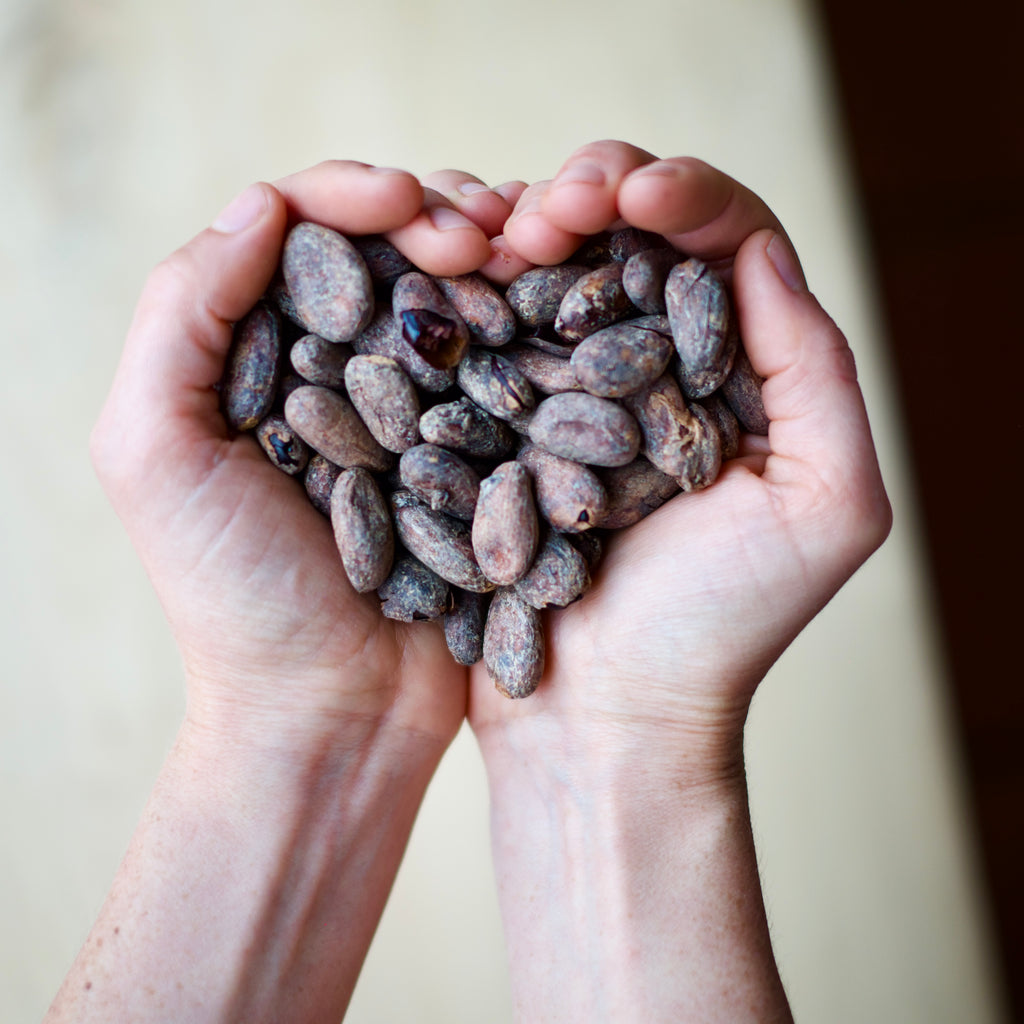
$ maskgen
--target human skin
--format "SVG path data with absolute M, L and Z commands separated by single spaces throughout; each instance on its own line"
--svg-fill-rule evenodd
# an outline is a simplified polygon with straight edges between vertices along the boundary
M 271 466 L 250 437 L 231 437 L 221 415 L 216 392 L 235 322 L 256 302 L 272 276 L 289 222 L 310 218 L 352 234 L 386 231 L 424 270 L 447 275 L 472 270 L 492 256 L 487 234 L 409 174 L 333 160 L 270 185 L 253 185 L 204 232 L 153 270 L 141 296 L 112 388 L 91 440 L 96 470 L 153 583 L 184 659 L 187 699 L 184 720 L 96 924 L 57 996 L 46 1021 L 337 1021 L 343 1015 L 427 783 L 465 714 L 467 673 L 450 659 L 440 632 L 383 620 L 372 596 L 354 594 L 344 575 L 329 526 L 290 479 Z M 512 207 L 496 193 L 488 200 L 491 216 L 507 217 Z
M 527 262 L 550 263 L 568 258 L 583 236 L 623 222 L 665 235 L 680 250 L 708 261 L 731 283 L 742 336 L 754 368 L 764 377 L 763 399 L 771 424 L 768 438 L 745 437 L 741 458 L 728 462 L 713 487 L 677 497 L 640 523 L 612 537 L 591 591 L 580 601 L 549 616 L 546 671 L 536 693 L 513 703 L 497 694 L 481 665 L 473 669 L 469 714 L 489 774 L 495 868 L 506 931 L 517 1019 L 528 1021 L 759 1021 L 791 1019 L 771 950 L 751 834 L 743 761 L 743 727 L 752 696 L 772 662 L 886 536 L 892 521 L 847 340 L 811 294 L 787 237 L 768 207 L 750 191 L 697 159 L 660 160 L 625 143 L 601 142 L 582 148 L 553 179 L 526 188 L 504 232 L 504 242 Z
M 758 197 L 697 160 L 658 161 L 634 147 L 610 142 L 587 147 L 568 162 L 601 179 L 486 186 L 465 172 L 443 171 L 423 179 L 336 160 L 246 192 L 203 233 L 155 270 L 144 290 L 109 398 L 92 438 L 96 469 L 160 596 L 183 658 L 187 685 L 186 717 L 99 917 L 46 1020 L 337 1021 L 344 1013 L 428 780 L 468 710 L 490 777 L 495 858 L 517 1018 L 526 1021 L 786 1020 L 789 1012 L 771 951 L 749 825 L 742 759 L 742 727 L 751 696 L 772 661 L 885 536 L 890 517 L 848 346 L 808 291 L 785 234 Z M 706 258 L 732 282 L 745 340 L 773 423 L 768 440 L 751 439 L 710 490 L 680 497 L 613 540 L 591 593 L 550 618 L 548 667 L 537 693 L 520 703 L 499 696 L 479 666 L 471 676 L 452 662 L 436 626 L 383 621 L 372 595 L 356 595 L 344 577 L 328 525 L 247 437 L 228 436 L 215 394 L 235 321 L 258 299 L 274 270 L 287 224 L 309 218 L 350 233 L 384 232 L 425 271 L 451 275 L 479 268 L 499 284 L 535 264 L 565 259 L 583 235 L 621 221 L 664 233 L 683 250 Z

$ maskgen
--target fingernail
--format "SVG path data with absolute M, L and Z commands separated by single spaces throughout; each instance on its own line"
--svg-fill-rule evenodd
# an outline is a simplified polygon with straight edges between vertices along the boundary
M 211 225 L 214 230 L 226 234 L 237 233 L 246 229 L 256 223 L 267 209 L 267 199 L 263 189 L 258 184 L 253 184 L 243 191 L 220 212 Z
M 481 183 L 472 181 L 467 181 L 457 186 L 456 191 L 461 194 L 467 196 L 473 195 L 482 191 L 490 191 L 489 187 Z
M 461 228 L 474 227 L 473 223 L 459 212 L 447 206 L 440 205 L 432 208 L 429 212 L 430 219 L 434 227 L 440 231 L 444 231 Z
M 604 184 L 606 180 L 605 172 L 598 164 L 588 161 L 580 161 L 570 165 L 557 174 L 554 184 L 558 186 L 567 183 L 582 183 L 600 185 Z
M 766 252 L 781 279 L 792 291 L 797 292 L 806 290 L 806 282 L 801 268 L 794 252 L 790 245 L 778 234 L 774 234 L 766 247 Z
M 628 176 L 632 178 L 639 176 L 674 177 L 678 177 L 686 171 L 678 165 L 660 161 L 656 161 L 636 168 L 630 172 Z

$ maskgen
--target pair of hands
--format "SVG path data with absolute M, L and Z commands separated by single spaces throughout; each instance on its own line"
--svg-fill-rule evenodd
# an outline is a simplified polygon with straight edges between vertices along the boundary
M 488 188 L 471 175 L 447 170 L 424 178 L 350 162 L 330 162 L 245 192 L 206 230 L 156 268 L 145 286 L 112 390 L 92 439 L 99 476 L 146 566 L 184 657 L 188 682 L 187 721 L 224 742 L 278 750 L 328 744 L 356 719 L 439 756 L 467 714 L 484 752 L 514 749 L 558 773 L 632 765 L 642 755 L 646 771 L 703 782 L 741 769 L 743 723 L 753 691 L 771 663 L 887 534 L 890 516 L 846 339 L 810 295 L 787 236 L 767 206 L 751 192 L 706 164 L 687 158 L 662 160 L 624 143 L 600 142 L 576 151 L 552 181 Z M 530 699 L 512 703 L 496 693 L 481 664 L 468 671 L 451 661 L 439 628 L 384 620 L 372 595 L 356 595 L 343 574 L 331 530 L 292 481 L 271 466 L 249 437 L 229 438 L 215 392 L 231 338 L 231 327 L 259 298 L 273 274 L 288 225 L 307 218 L 349 234 L 383 233 L 425 272 L 450 275 L 477 270 L 503 284 L 532 265 L 567 259 L 583 237 L 622 221 L 664 235 L 682 251 L 706 260 L 731 282 L 745 344 L 754 367 L 766 380 L 762 395 L 772 425 L 768 439 L 746 438 L 742 453 L 709 490 L 677 497 L 643 522 L 612 538 L 592 590 L 584 600 L 549 616 L 546 678 Z

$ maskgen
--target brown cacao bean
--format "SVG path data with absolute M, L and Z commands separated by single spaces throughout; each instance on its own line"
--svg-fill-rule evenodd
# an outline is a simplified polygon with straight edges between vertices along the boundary
M 468 398 L 462 398 L 453 402 L 436 405 L 421 415 L 419 427 L 422 439 L 426 442 L 448 448 L 461 454 L 482 458 L 502 458 L 512 451 L 515 441 L 515 434 L 509 426 L 481 408 Z
M 401 484 L 433 509 L 467 521 L 473 520 L 480 488 L 480 476 L 464 461 L 452 452 L 433 444 L 419 444 L 405 451 L 400 460 L 399 467 Z
M 501 294 L 479 274 L 469 274 L 456 277 L 439 277 L 434 279 L 437 287 L 463 320 L 469 329 L 472 341 L 482 345 L 495 347 L 504 345 L 511 341 L 516 331 L 515 315 Z
M 456 366 L 465 354 L 470 338 L 468 327 L 431 277 L 418 271 L 411 271 L 396 280 L 392 296 L 392 311 L 402 338 L 423 360 L 436 369 L 446 370 Z
M 342 564 L 353 587 L 360 594 L 379 588 L 390 574 L 394 553 L 394 539 L 388 507 L 373 477 L 364 469 L 355 468 L 341 471 L 331 495 L 330 515 L 336 543 L 341 556 Z
M 664 314 L 666 310 L 665 289 L 669 274 L 676 265 L 684 261 L 685 257 L 673 249 L 660 248 L 643 251 L 631 256 L 626 262 L 623 273 L 623 287 L 633 304 L 640 310 L 648 314 Z
M 626 466 L 599 470 L 599 475 L 608 493 L 608 503 L 606 512 L 599 525 L 608 529 L 620 529 L 634 524 L 653 512 L 682 489 L 675 478 L 664 473 L 645 458 L 641 457 Z
M 753 434 L 767 436 L 769 429 L 769 420 L 765 411 L 761 394 L 763 379 L 753 369 L 741 344 L 737 351 L 732 370 L 721 388 L 721 395 L 746 431 Z
M 530 475 L 523 463 L 514 461 L 504 463 L 482 481 L 471 533 L 474 555 L 484 575 L 496 585 L 507 586 L 521 578 L 529 569 L 537 550 L 539 529 Z
M 530 606 L 518 596 L 512 587 L 498 589 L 491 601 L 486 620 L 483 647 L 483 655 L 486 668 L 497 689 L 506 697 L 517 699 L 528 696 L 535 691 L 542 677 L 545 663 L 544 638 L 540 612 Z
M 289 354 L 290 362 L 296 373 L 309 383 L 339 389 L 344 387 L 346 364 L 354 352 L 349 344 L 330 342 L 314 334 L 307 334 L 294 343 Z
M 238 430 L 248 430 L 253 428 L 271 411 L 279 379 L 281 359 L 280 321 L 276 312 L 266 303 L 260 303 L 236 325 L 221 388 L 221 403 L 224 416 L 230 426 Z
M 501 420 L 513 422 L 529 415 L 533 410 L 536 404 L 532 389 L 528 381 L 512 363 L 503 356 L 484 348 L 474 348 L 467 353 L 457 368 L 457 382 L 465 394 L 479 406 Z
M 557 266 L 537 267 L 525 272 L 514 279 L 506 290 L 505 299 L 519 321 L 530 329 L 555 322 L 562 301 L 566 293 L 576 280 L 587 272 L 587 266 L 569 263 Z
M 607 496 L 604 487 L 594 472 L 581 463 L 551 453 L 533 444 L 527 444 L 518 452 L 517 459 L 524 464 L 532 476 L 537 507 L 542 517 L 556 530 L 575 533 L 588 530 L 603 517 L 607 504 Z
M 321 455 L 342 468 L 359 467 L 375 471 L 388 470 L 395 458 L 373 438 L 353 406 L 346 398 L 327 388 L 309 385 L 295 389 L 285 403 L 285 417 L 290 425 L 302 439 Z
M 369 431 L 382 447 L 392 452 L 401 453 L 416 444 L 419 439 L 420 406 L 418 396 L 412 380 L 397 362 L 389 357 L 373 355 L 355 355 L 349 361 L 345 371 L 345 383 L 350 399 Z
M 450 652 L 457 663 L 467 666 L 475 664 L 483 658 L 483 642 L 484 628 L 488 599 L 487 595 L 464 590 L 460 588 L 451 588 L 451 606 L 444 616 L 444 630 L 446 643 Z
M 691 398 L 701 398 L 715 391 L 726 378 L 731 368 L 736 348 L 736 334 L 731 328 L 731 313 L 728 295 L 720 278 L 701 261 L 692 258 L 672 268 L 666 284 L 665 295 L 668 316 L 679 357 L 678 379 L 685 395 Z
M 570 391 L 578 391 L 583 390 L 570 361 L 565 355 L 570 353 L 562 353 L 556 354 L 523 344 L 516 344 L 502 349 L 502 355 L 517 369 L 533 388 L 548 395 Z
M 660 333 L 624 323 L 614 325 L 592 333 L 578 345 L 571 358 L 572 367 L 578 380 L 589 394 L 607 398 L 615 398 L 633 394 L 648 385 L 664 372 L 673 353 L 672 340 Z
M 255 437 L 272 463 L 279 469 L 289 475 L 296 476 L 304 470 L 309 460 L 309 449 L 281 414 L 272 414 L 260 421 L 255 430 Z
M 534 443 L 552 453 L 576 461 L 598 466 L 619 466 L 630 462 L 638 453 L 641 440 L 640 431 L 635 419 L 623 408 L 611 401 L 585 393 L 568 392 L 549 397 L 540 403 L 530 423 L 529 436 Z
M 528 572 L 514 584 L 517 595 L 533 608 L 540 610 L 550 607 L 564 607 L 581 597 L 590 586 L 590 577 L 586 560 L 564 535 L 550 531 Z
M 634 309 L 622 285 L 623 265 L 614 262 L 592 270 L 576 280 L 563 297 L 554 325 L 557 333 L 567 340 L 577 342 L 598 330 L 630 315 Z
M 449 583 L 476 592 L 487 592 L 495 586 L 484 575 L 477 562 L 473 549 L 469 524 L 421 505 L 405 505 L 397 508 L 392 501 L 393 518 L 398 538 L 408 551 Z
M 308 496 L 312 504 L 325 516 L 330 516 L 330 500 L 334 485 L 341 471 L 341 467 L 337 466 L 319 454 L 313 454 L 309 460 L 304 475 L 303 482 Z
M 396 560 L 389 576 L 378 589 L 377 593 L 381 603 L 381 612 L 386 618 L 403 622 L 434 619 L 444 614 L 450 603 L 450 585 L 425 565 L 412 556 L 406 555 Z
M 374 309 L 374 298 L 372 282 L 366 265 L 355 246 L 344 236 L 324 226 L 308 222 L 302 222 L 293 227 L 286 239 L 282 256 L 283 275 L 296 312 L 306 330 L 334 342 L 350 341 L 368 325 Z

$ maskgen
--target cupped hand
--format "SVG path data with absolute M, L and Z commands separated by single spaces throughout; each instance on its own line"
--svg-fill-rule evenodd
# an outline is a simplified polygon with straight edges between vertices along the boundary
M 544 677 L 534 695 L 514 703 L 497 694 L 482 665 L 474 668 L 469 715 L 485 753 L 495 743 L 521 750 L 523 758 L 551 758 L 567 773 L 617 758 L 629 768 L 729 772 L 740 766 L 742 728 L 751 697 L 771 663 L 887 535 L 891 519 L 850 350 L 843 335 L 809 292 L 791 245 L 774 215 L 757 196 L 719 171 L 691 157 L 663 160 L 623 143 L 603 142 L 578 150 L 553 180 L 526 188 L 505 228 L 505 240 L 522 259 L 537 264 L 567 259 L 583 236 L 623 223 L 665 235 L 676 247 L 711 264 L 730 282 L 745 346 L 755 369 L 764 377 L 763 400 L 772 424 L 767 438 L 745 437 L 741 457 L 725 464 L 718 480 L 706 490 L 677 496 L 640 523 L 611 536 L 591 590 L 580 602 L 547 614 L 547 663 Z
M 235 322 L 253 306 L 272 277 L 289 224 L 312 219 L 348 234 L 386 233 L 420 267 L 435 274 L 459 274 L 478 268 L 492 256 L 488 235 L 440 194 L 424 189 L 410 173 L 332 160 L 275 183 L 251 185 L 208 228 L 158 266 L 149 277 L 129 331 L 118 372 L 92 438 L 93 459 L 100 479 L 139 553 L 166 612 L 186 665 L 189 718 L 236 740 L 284 744 L 330 733 L 334 725 L 357 719 L 371 724 L 385 718 L 432 741 L 450 739 L 465 714 L 466 672 L 449 658 L 440 630 L 417 623 L 411 627 L 383 619 L 373 595 L 355 594 L 344 575 L 329 522 L 310 506 L 300 483 L 272 467 L 251 437 L 230 435 L 220 411 L 217 391 Z

